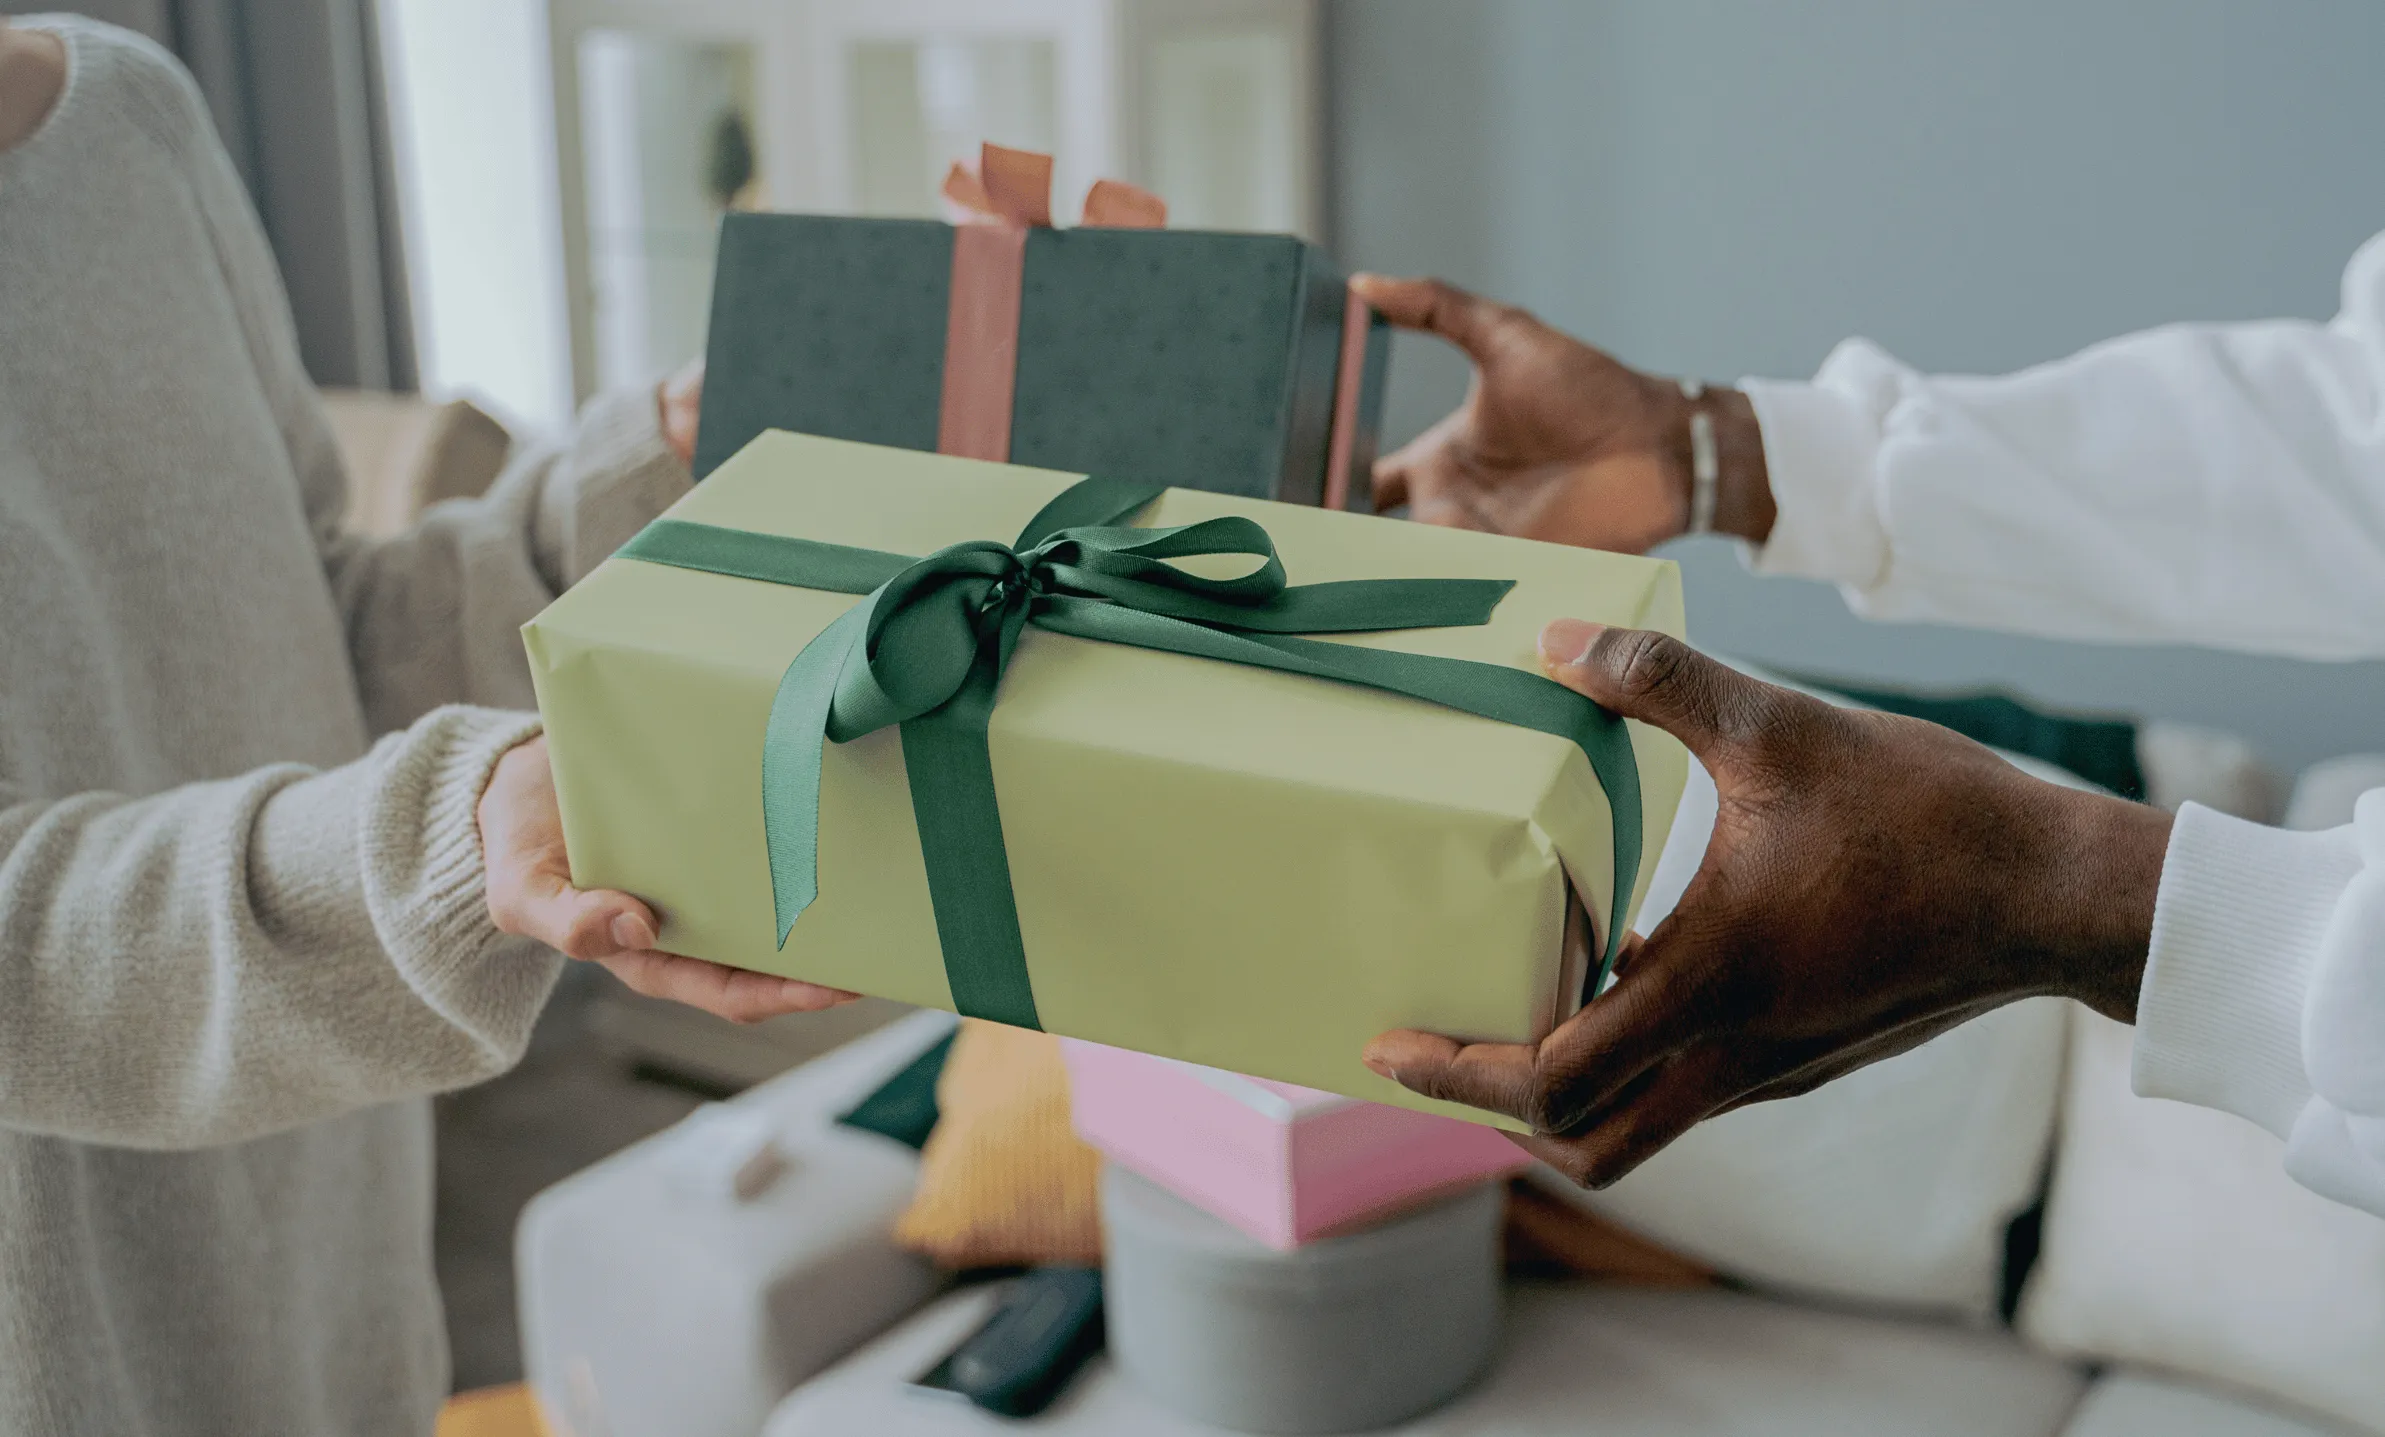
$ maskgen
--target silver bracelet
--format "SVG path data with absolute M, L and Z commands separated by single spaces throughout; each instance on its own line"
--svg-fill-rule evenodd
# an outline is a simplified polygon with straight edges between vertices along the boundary
M 1719 457 L 1712 413 L 1702 407 L 1692 410 L 1687 423 L 1691 463 L 1691 489 L 1687 533 L 1705 534 L 1713 532 L 1719 484 Z M 1702 399 L 1705 389 L 1703 381 L 1684 377 L 1678 381 L 1683 397 L 1694 403 Z

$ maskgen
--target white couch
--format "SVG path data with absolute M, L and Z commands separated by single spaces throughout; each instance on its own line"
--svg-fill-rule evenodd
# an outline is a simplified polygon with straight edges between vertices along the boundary
M 833 1119 L 949 1029 L 946 1015 L 918 1013 L 578 1175 L 538 1198 L 523 1218 L 520 1246 L 526 1373 L 558 1433 L 578 1437 L 922 1437 L 1038 1431 L 1186 1437 L 1210 1432 L 1150 1408 L 1099 1358 L 1049 1413 L 1026 1428 L 908 1390 L 907 1384 L 963 1335 L 995 1297 L 985 1284 L 954 1288 L 893 1248 L 886 1233 L 906 1200 L 917 1156 L 897 1142 L 839 1127 Z M 1470 1394 L 1398 1431 L 1419 1434 L 1759 1434 L 1938 1433 L 1982 1437 L 2311 1437 L 2339 1430 L 2280 1404 L 2145 1370 L 2105 1371 L 2046 1353 L 2001 1324 L 1747 1291 L 1659 1292 L 1583 1284 L 1513 1288 L 1507 1341 L 1494 1372 Z

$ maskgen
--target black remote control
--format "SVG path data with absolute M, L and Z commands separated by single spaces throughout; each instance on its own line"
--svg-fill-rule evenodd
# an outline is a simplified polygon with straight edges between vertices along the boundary
M 983 1409 L 1011 1417 L 1031 1416 L 1047 1406 L 1103 1340 L 1101 1272 L 1094 1268 L 1041 1268 L 1019 1279 L 984 1323 L 917 1382 L 920 1386 L 956 1393 Z

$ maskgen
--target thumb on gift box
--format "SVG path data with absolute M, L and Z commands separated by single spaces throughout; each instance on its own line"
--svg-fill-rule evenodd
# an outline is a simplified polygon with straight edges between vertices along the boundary
M 1731 746 L 1759 735 L 1771 721 L 1777 689 L 1751 679 L 1702 654 L 1676 638 L 1656 632 L 1604 626 L 1574 619 L 1556 619 L 1544 627 L 1538 640 L 1543 667 L 1548 676 L 1616 713 L 1670 732 L 1711 768 Z

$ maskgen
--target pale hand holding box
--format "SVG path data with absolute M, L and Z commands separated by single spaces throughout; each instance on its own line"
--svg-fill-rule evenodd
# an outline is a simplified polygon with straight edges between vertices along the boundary
M 1602 923 L 1615 885 L 1610 806 L 1581 751 L 1565 739 L 1387 693 L 1028 628 L 1002 681 L 988 736 L 1005 846 L 1036 1009 L 1049 1031 L 1375 1101 L 1512 1126 L 1512 1120 L 1419 1096 L 1363 1067 L 1359 1053 L 1381 1031 L 1418 1026 L 1481 1041 L 1533 1042 L 1579 1006 L 1583 967 L 1566 942 L 1569 885 Z M 779 948 L 762 813 L 760 758 L 773 695 L 798 651 L 861 598 L 613 557 L 524 627 L 576 885 L 627 890 L 658 908 L 663 950 L 932 1007 L 953 1008 L 897 730 L 826 745 L 820 779 L 818 897 Z M 1559 615 L 1680 633 L 1680 581 L 1672 563 L 1212 493 L 1169 488 L 1139 518 L 1153 528 L 1241 514 L 1266 527 L 1295 585 L 1361 578 L 1495 578 L 1515 581 L 1487 625 L 1330 635 L 1334 641 L 1538 670 L 1537 632 Z M 669 512 L 676 519 L 911 555 L 987 537 L 1006 542 L 1077 475 L 769 431 L 725 462 Z M 1663 732 L 1630 722 L 1645 837 L 1633 895 L 1644 893 L 1686 779 L 1686 753 Z
M 1494 1128 L 1066 1038 L 1060 1043 L 1070 1075 L 1074 1122 L 1080 1137 L 1118 1163 L 1271 1247 L 1283 1250 L 1364 1224 L 1462 1186 L 1524 1169 L 1531 1159 Z

